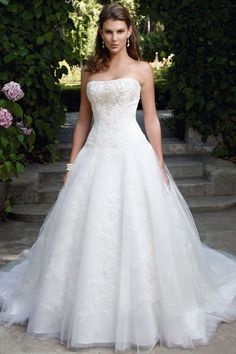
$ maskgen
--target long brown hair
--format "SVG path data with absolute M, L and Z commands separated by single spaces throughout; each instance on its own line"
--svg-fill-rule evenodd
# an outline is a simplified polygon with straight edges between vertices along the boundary
M 137 32 L 132 23 L 131 18 L 127 9 L 123 6 L 119 4 L 111 3 L 113 4 L 108 4 L 103 6 L 102 10 L 99 16 L 98 29 L 96 37 L 95 50 L 95 54 L 90 58 L 88 60 L 86 64 L 86 71 L 92 72 L 94 73 L 106 70 L 109 68 L 109 62 L 110 60 L 109 55 L 109 51 L 106 47 L 102 48 L 102 38 L 99 30 L 103 28 L 104 22 L 109 19 L 116 20 L 124 21 L 128 28 L 132 25 L 133 30 L 129 38 L 130 45 L 127 49 L 128 55 L 132 58 L 136 60 L 140 60 L 140 53 L 137 41 Z

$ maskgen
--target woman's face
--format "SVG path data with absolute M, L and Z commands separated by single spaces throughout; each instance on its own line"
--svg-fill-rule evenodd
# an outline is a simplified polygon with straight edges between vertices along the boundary
M 126 47 L 127 39 L 130 35 L 132 31 L 131 27 L 131 25 L 129 29 L 124 21 L 108 19 L 103 24 L 102 30 L 101 28 L 100 33 L 105 43 L 105 45 L 110 52 L 115 54 L 125 47 Z

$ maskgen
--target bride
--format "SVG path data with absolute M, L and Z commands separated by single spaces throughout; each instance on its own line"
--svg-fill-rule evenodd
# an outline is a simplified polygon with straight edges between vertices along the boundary
M 207 345 L 221 321 L 229 322 L 236 319 L 236 257 L 211 248 L 202 243 L 188 207 L 163 161 L 160 124 L 156 113 L 152 70 L 148 63 L 139 60 L 136 33 L 127 10 L 121 5 L 111 4 L 104 6 L 100 14 L 95 54 L 82 70 L 80 115 L 74 131 L 72 150 L 64 178 L 64 183 L 40 230 L 37 240 L 30 249 L 25 250 L 0 271 L 0 320 L 7 326 L 14 324 L 27 324 L 27 335 L 57 338 L 69 348 L 112 346 L 117 353 L 132 347 L 139 351 L 151 351 L 157 343 L 170 347 L 192 348 L 196 345 Z M 136 120 L 136 109 L 141 96 L 147 140 Z M 91 129 L 92 116 L 94 121 Z

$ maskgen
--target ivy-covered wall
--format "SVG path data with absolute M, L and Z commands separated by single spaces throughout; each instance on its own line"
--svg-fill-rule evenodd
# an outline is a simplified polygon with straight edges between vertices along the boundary
M 70 2 L 49 0 L 26 0 L 22 1 L 12 0 L 2 0 L 0 3 L 0 13 L 1 17 L 0 26 L 0 50 L 1 54 L 0 59 L 0 86 L 2 87 L 6 82 L 13 81 L 20 83 L 25 95 L 22 105 L 24 112 L 32 117 L 32 126 L 36 134 L 36 138 L 34 148 L 32 153 L 34 160 L 47 161 L 52 159 L 54 150 L 55 142 L 60 125 L 64 122 L 65 116 L 65 111 L 61 99 L 61 91 L 58 83 L 63 73 L 67 73 L 67 67 L 59 67 L 59 61 L 65 59 L 69 63 L 72 58 L 72 50 L 70 38 L 70 32 L 73 27 L 73 23 L 69 16 L 69 11 L 73 10 L 72 6 Z
M 163 47 L 167 54 L 173 53 L 173 66 L 169 76 L 172 102 L 175 109 L 177 119 L 185 120 L 188 125 L 194 127 L 201 135 L 204 142 L 209 135 L 218 136 L 222 141 L 214 151 L 220 156 L 236 154 L 236 89 L 235 85 L 236 69 L 236 48 L 235 23 L 236 3 L 232 0 L 219 0 L 215 1 L 209 0 L 200 1 L 190 0 L 140 0 L 140 13 L 146 13 L 154 21 L 160 21 L 164 26 L 165 42 Z

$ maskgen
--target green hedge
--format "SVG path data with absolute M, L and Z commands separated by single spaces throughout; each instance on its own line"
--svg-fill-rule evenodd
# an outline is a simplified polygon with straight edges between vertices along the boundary
M 1 15 L 0 30 L 0 35 L 1 39 L 0 48 L 1 53 L 0 60 L 0 87 L 6 82 L 13 80 L 20 83 L 23 91 L 28 93 L 22 103 L 22 107 L 25 112 L 32 117 L 32 125 L 36 134 L 36 140 L 32 155 L 34 160 L 47 161 L 52 159 L 54 155 L 54 147 L 60 125 L 65 122 L 65 112 L 61 98 L 61 91 L 58 83 L 63 73 L 67 73 L 67 67 L 59 67 L 59 61 L 66 59 L 68 63 L 72 58 L 72 50 L 69 38 L 69 32 L 73 27 L 73 22 L 69 19 L 68 14 L 72 9 L 72 5 L 68 4 L 64 1 L 58 1 L 50 0 L 46 1 L 40 0 L 23 1 L 11 0 L 0 1 L 0 11 Z
M 219 137 L 219 144 L 215 151 L 219 155 L 234 155 L 236 151 L 236 93 L 235 82 L 236 70 L 235 51 L 236 47 L 235 28 L 235 21 L 236 3 L 232 0 L 219 0 L 215 1 L 209 0 L 202 1 L 184 0 L 175 1 L 171 0 L 140 0 L 141 6 L 140 11 L 149 15 L 153 21 L 160 21 L 164 26 L 165 39 L 168 43 L 168 53 L 174 54 L 170 78 L 171 97 L 177 119 L 185 120 L 187 124 L 198 130 L 204 142 L 210 134 Z M 163 44 L 164 51 L 167 44 Z
M 66 107 L 67 112 L 77 112 L 79 111 L 80 101 L 80 85 L 65 85 L 65 86 L 61 84 L 62 100 L 63 105 Z

